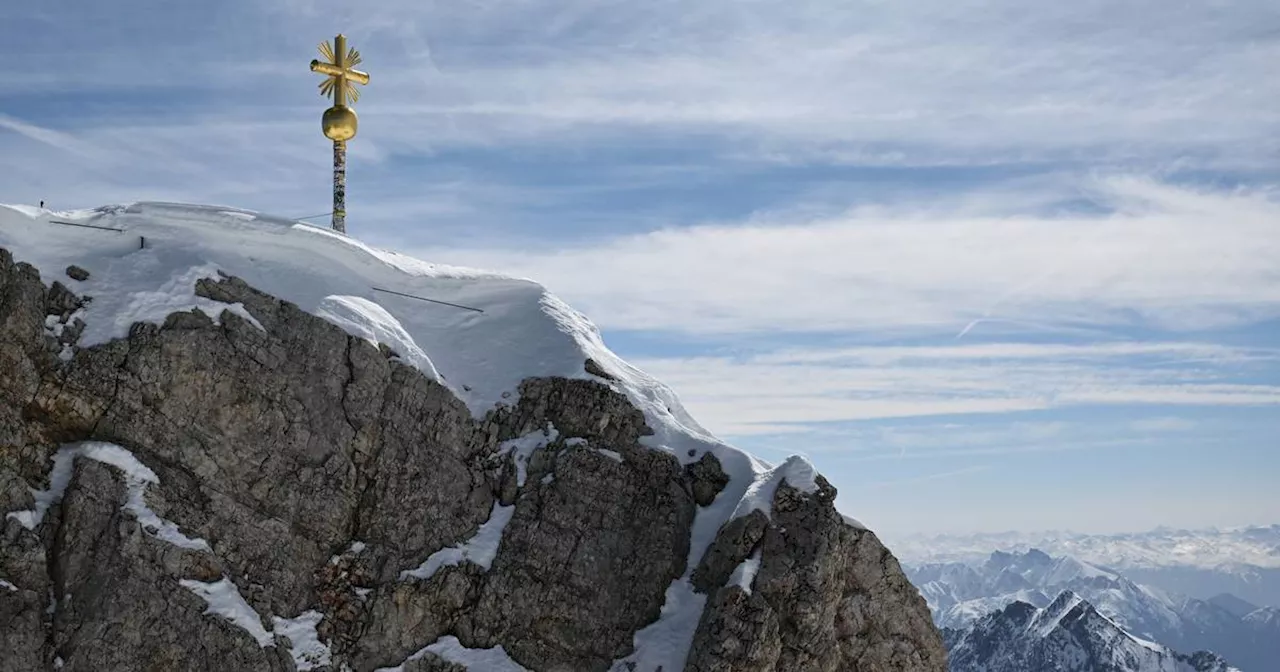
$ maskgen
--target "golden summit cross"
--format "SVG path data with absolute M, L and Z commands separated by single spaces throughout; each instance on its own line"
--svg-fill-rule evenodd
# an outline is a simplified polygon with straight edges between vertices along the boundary
M 358 118 L 351 107 L 359 98 L 359 92 L 353 84 L 367 85 L 370 80 L 368 73 L 353 69 L 363 61 L 360 53 L 353 48 L 348 49 L 345 36 L 340 34 L 334 38 L 333 46 L 323 41 L 319 46 L 320 53 L 326 60 L 313 59 L 310 64 L 310 70 L 327 76 L 320 86 L 321 95 L 333 99 L 334 105 L 325 111 L 322 118 L 322 128 L 325 136 L 333 141 L 334 159 L 332 229 L 345 234 L 345 198 L 346 142 L 357 134 Z

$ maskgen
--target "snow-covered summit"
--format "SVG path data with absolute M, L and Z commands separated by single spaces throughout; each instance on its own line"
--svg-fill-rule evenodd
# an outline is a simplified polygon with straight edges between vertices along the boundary
M 425 262 L 399 253 L 373 248 L 349 237 L 303 223 L 227 207 L 147 202 L 55 213 L 27 206 L 0 206 L 0 246 L 44 272 L 46 283 L 64 279 L 60 271 L 73 263 L 93 270 L 91 277 L 71 288 L 95 298 L 82 317 L 88 325 L 79 343 L 86 347 L 124 336 L 135 321 L 158 321 L 173 311 L 202 307 L 217 315 L 226 306 L 194 296 L 194 280 L 225 273 L 343 327 L 351 333 L 387 344 L 407 361 L 448 386 L 478 416 L 513 397 L 520 381 L 533 376 L 590 377 L 582 362 L 590 357 L 653 415 L 683 433 L 709 438 L 668 389 L 607 351 L 594 324 L 534 281 L 492 272 Z M 446 302 L 473 309 L 459 308 L 420 299 Z
M 231 207 L 154 202 L 139 203 L 57 213 L 29 206 L 0 205 L 0 246 L 41 270 L 46 285 L 56 280 L 94 298 L 80 316 L 87 325 L 78 343 L 87 347 L 125 336 L 133 322 L 161 322 L 169 313 L 200 307 L 215 318 L 227 306 L 195 295 L 195 281 L 224 274 L 238 277 L 257 289 L 290 302 L 368 340 L 387 345 L 404 360 L 445 385 L 480 418 L 497 405 L 514 405 L 521 380 L 533 377 L 591 378 L 606 382 L 627 395 L 645 415 L 656 434 L 648 440 L 652 447 L 671 451 L 686 464 L 712 449 L 734 476 L 764 475 L 769 466 L 721 443 L 693 419 L 669 388 L 618 357 L 604 345 L 599 331 L 590 320 L 533 280 L 483 270 L 432 263 L 363 244 L 360 240 L 296 221 Z M 72 264 L 93 270 L 86 281 L 67 280 L 60 271 Z M 583 365 L 589 358 L 596 366 L 594 374 Z
M 23 206 L 0 206 L 0 247 L 39 270 L 44 285 L 63 284 L 74 298 L 75 310 L 43 320 L 47 332 L 60 332 L 74 322 L 85 327 L 62 353 L 68 369 L 96 365 L 83 349 L 128 337 L 134 323 L 162 323 L 173 314 L 197 309 L 217 321 L 228 310 L 249 322 L 235 327 L 254 334 L 263 325 L 246 306 L 216 301 L 197 292 L 199 281 L 230 276 L 368 341 L 385 345 L 398 359 L 448 388 L 477 420 L 501 406 L 515 408 L 525 381 L 537 378 L 590 379 L 623 395 L 640 411 L 651 434 L 638 439 L 639 447 L 672 456 L 683 467 L 696 470 L 710 453 L 727 480 L 709 502 L 692 507 L 677 547 L 687 571 L 671 580 L 657 620 L 634 632 L 634 654 L 615 662 L 644 669 L 681 668 L 708 600 L 706 592 L 695 591 L 690 577 L 727 521 L 743 516 L 773 518 L 774 493 L 783 482 L 804 493 L 817 493 L 822 485 L 811 464 L 797 456 L 774 468 L 717 440 L 688 415 L 670 389 L 609 352 L 592 322 L 533 281 L 490 272 L 427 263 L 302 223 L 231 208 L 160 203 L 136 204 L 59 213 Z M 494 501 L 488 521 L 474 537 L 421 557 L 425 581 L 453 560 L 469 559 L 482 571 L 504 537 L 528 522 L 510 522 L 511 506 Z M 742 559 L 733 583 L 749 590 L 761 560 Z M 231 531 L 220 529 L 203 535 L 215 556 Z M 520 444 L 497 454 L 526 458 L 537 446 Z M 855 520 L 837 520 L 840 534 L 862 535 Z M 517 487 L 558 487 L 553 473 Z M 623 457 L 604 445 L 590 448 L 617 464 Z M 326 506 L 307 504 L 305 515 L 329 516 Z M 238 470 L 245 467 L 239 455 L 227 455 L 223 463 Z M 581 438 L 561 437 L 565 449 L 579 446 Z M 329 471 L 306 465 L 325 480 Z M 549 427 L 544 442 L 554 440 L 555 429 Z M 298 507 L 290 503 L 280 513 L 291 514 Z M 204 474 L 204 465 L 183 468 Z M 138 453 L 140 465 L 154 456 Z M 291 545 L 280 552 L 303 553 Z M 207 458 L 195 451 L 193 464 Z M 435 518 L 449 517 L 442 506 Z M 405 548 L 398 540 L 387 548 Z M 233 478 L 223 467 L 220 478 Z

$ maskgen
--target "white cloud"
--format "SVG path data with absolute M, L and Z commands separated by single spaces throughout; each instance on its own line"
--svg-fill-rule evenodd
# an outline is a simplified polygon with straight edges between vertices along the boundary
M 692 413 L 710 430 L 726 436 L 777 435 L 776 426 L 945 415 L 992 414 L 1089 406 L 1280 406 L 1280 385 L 1232 382 L 1258 362 L 1253 350 L 1201 344 L 1164 342 L 1138 347 L 1128 343 L 1061 346 L 978 344 L 971 346 L 919 347 L 887 346 L 882 357 L 875 348 L 786 350 L 742 357 L 690 357 L 638 360 L 635 364 L 672 386 Z M 1050 438 L 1042 432 L 1062 429 L 1057 425 L 1037 425 L 1040 435 L 1018 426 L 1021 441 L 1034 442 Z M 980 435 L 983 445 L 997 443 L 998 437 Z M 835 440 L 833 449 L 849 443 Z
M 1219 161 L 1262 165 L 1274 144 L 1275 110 L 1267 102 L 1280 92 L 1269 69 L 1280 49 L 1275 37 L 1258 28 L 1272 12 L 1263 1 L 1233 1 L 1231 11 L 1195 4 L 1174 7 L 1152 0 L 1129 3 L 1122 9 L 1100 0 L 1058 5 L 1005 1 L 993 3 L 747 3 L 713 0 L 692 11 L 686 3 L 507 2 L 429 7 L 402 5 L 383 14 L 368 33 L 399 37 L 404 52 L 420 56 L 410 69 L 386 63 L 383 81 L 394 88 L 379 111 L 407 142 L 433 144 L 511 142 L 550 137 L 572 144 L 576 135 L 642 128 L 717 134 L 756 156 L 897 157 L 906 162 L 1017 160 L 1089 154 L 1091 158 L 1187 158 L 1188 150 Z
M 323 104 L 304 65 L 335 24 L 344 26 L 374 77 L 360 105 L 363 131 L 352 149 L 373 162 L 390 155 L 423 156 L 458 147 L 500 148 L 519 144 L 589 155 L 600 146 L 648 148 L 655 139 L 704 145 L 703 159 L 725 167 L 764 161 L 908 165 L 1066 162 L 1154 166 L 1266 168 L 1277 150 L 1279 80 L 1272 76 L 1280 39 L 1265 30 L 1275 10 L 1264 0 L 1230 0 L 1227 6 L 1140 0 L 1120 6 L 1100 0 L 1056 4 L 1018 2 L 837 3 L 828 1 L 769 3 L 710 0 L 704 3 L 513 0 L 479 3 L 383 2 L 374 13 L 334 0 L 260 4 L 231 0 L 212 8 L 179 4 L 137 12 L 81 6 L 73 15 L 30 3 L 6 10 L 5 22 L 36 36 L 16 47 L 0 46 L 0 55 L 24 66 L 0 72 L 0 86 L 29 113 L 6 111 L 28 129 L 44 126 L 63 149 L 79 143 L 98 145 L 125 167 L 143 160 L 190 165 L 201 170 L 156 171 L 151 185 L 122 176 L 64 175 L 65 155 L 32 161 L 46 190 L 92 178 L 138 190 L 140 185 L 206 200 L 263 185 L 289 183 L 314 170 L 321 188 L 327 157 L 315 127 Z M 79 103 L 51 106 L 59 121 L 46 124 L 40 96 L 69 95 Z M 242 129 L 226 128 L 227 117 L 241 120 Z M 13 151 L 0 132 L 0 150 Z
M 1276 232 L 1280 203 L 1261 193 L 1200 191 L 1126 177 L 1087 184 L 1109 214 L 979 214 L 974 203 L 958 214 L 935 206 L 853 209 L 839 215 L 662 230 L 559 251 L 419 250 L 427 258 L 506 269 L 537 278 L 587 312 L 604 328 L 714 333 L 908 330 L 957 334 L 974 319 L 993 318 L 1056 327 L 1138 324 L 1173 329 L 1203 329 L 1250 323 L 1280 316 L 1280 239 Z M 988 209 L 1004 208 L 997 199 Z

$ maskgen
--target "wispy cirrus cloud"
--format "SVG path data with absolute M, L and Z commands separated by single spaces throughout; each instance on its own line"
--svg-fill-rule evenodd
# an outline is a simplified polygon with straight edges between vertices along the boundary
M 88 145 L 71 134 L 43 127 L 35 124 L 22 121 L 6 115 L 0 114 L 0 129 L 9 131 L 35 142 L 65 153 L 77 158 L 95 158 L 96 153 Z
M 341 26 L 363 50 L 374 80 L 359 108 L 365 123 L 352 155 L 371 180 L 353 193 L 352 212 L 412 188 L 412 181 L 395 178 L 412 158 L 466 164 L 455 152 L 520 151 L 595 158 L 604 150 L 697 149 L 699 169 L 713 173 L 731 166 L 845 164 L 877 166 L 1103 164 L 1150 168 L 1267 170 L 1277 148 L 1279 82 L 1270 73 L 1280 51 L 1275 7 L 1261 0 L 1232 0 L 1226 6 L 1142 1 L 1120 7 L 1098 0 L 1061 6 L 1003 0 L 995 3 L 745 3 L 717 0 L 703 4 L 509 0 L 483 3 L 385 2 L 372 13 L 335 0 L 262 4 L 238 0 L 206 7 L 126 1 L 108 6 L 86 2 L 8 7 L 4 19 L 15 31 L 0 53 L 23 66 L 0 73 L 8 115 L 30 126 L 43 126 L 137 167 L 140 161 L 190 163 L 204 170 L 131 176 L 128 170 L 63 177 L 66 156 L 34 160 L 28 168 L 47 189 L 73 182 L 93 191 L 93 180 L 130 195 L 151 189 L 185 193 L 190 200 L 215 200 L 312 171 L 322 178 L 328 157 L 314 129 L 321 104 L 306 65 L 315 44 Z M 285 190 L 253 204 L 282 211 L 324 201 L 323 178 L 314 190 Z M 594 179 L 622 185 L 626 176 L 602 168 Z M 0 149 L 15 149 L 0 131 Z M 470 177 L 493 181 L 491 170 Z
M 1093 157 L 1185 156 L 1188 148 L 1224 161 L 1261 161 L 1263 154 L 1249 144 L 1264 137 L 1277 119 L 1264 102 L 1277 86 L 1266 78 L 1267 59 L 1278 51 L 1275 36 L 1262 27 L 1276 12 L 1264 2 L 1234 1 L 1230 10 L 1146 1 L 1118 8 L 1096 1 L 1057 6 L 1014 2 L 901 4 L 806 2 L 778 4 L 711 2 L 694 11 L 678 3 L 561 3 L 514 2 L 395 10 L 397 29 L 381 16 L 368 30 L 397 32 L 407 44 L 419 39 L 422 62 L 411 70 L 388 74 L 404 93 L 386 107 L 389 116 L 414 118 L 421 125 L 412 142 L 524 141 L 547 135 L 572 143 L 572 133 L 596 136 L 611 129 L 678 129 L 717 134 L 736 145 L 762 154 L 828 156 L 837 148 L 899 154 L 907 161 L 984 160 L 995 153 L 1007 160 L 1065 158 L 1087 150 Z M 1224 115 L 1233 121 L 1206 126 L 1201 120 Z M 451 32 L 463 26 L 464 45 Z

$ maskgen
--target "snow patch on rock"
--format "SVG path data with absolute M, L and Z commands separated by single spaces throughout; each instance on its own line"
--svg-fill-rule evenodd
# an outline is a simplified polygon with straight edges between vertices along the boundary
M 632 670 L 683 670 L 696 630 L 708 597 L 695 591 L 687 576 L 672 583 L 667 590 L 664 603 L 657 621 L 636 632 L 633 638 L 635 653 L 615 662 L 610 672 L 628 672 Z
M 740 501 L 733 514 L 734 518 L 748 515 L 754 510 L 759 510 L 771 517 L 773 499 L 778 488 L 784 481 L 791 487 L 805 493 L 811 494 L 817 491 L 816 470 L 810 461 L 803 456 L 795 455 L 787 459 L 784 463 L 757 475 Z
M 324 297 L 320 302 L 314 314 L 342 328 L 350 334 L 358 336 L 375 345 L 384 344 L 410 365 L 418 369 L 431 379 L 441 383 L 440 377 L 433 363 L 395 317 L 379 304 L 359 296 L 335 296 Z
M 208 604 L 204 613 L 222 617 L 243 630 L 256 640 L 261 647 L 274 646 L 274 638 L 264 627 L 258 614 L 244 600 L 235 583 L 225 576 L 221 580 L 209 583 L 188 579 L 181 580 L 179 584 L 196 594 Z
M 512 454 L 517 470 L 517 485 L 523 487 L 527 478 L 528 460 L 537 449 L 545 447 L 558 438 L 559 432 L 549 424 L 544 430 L 535 431 L 518 438 L 505 441 L 500 444 L 497 452 L 501 455 Z
M 133 515 L 147 532 L 168 543 L 191 550 L 210 551 L 210 546 L 204 539 L 187 537 L 176 524 L 160 517 L 148 507 L 144 498 L 148 484 L 159 484 L 159 479 L 154 472 L 143 464 L 129 451 L 117 445 L 104 442 L 81 442 L 63 446 L 54 454 L 49 489 L 31 491 L 36 502 L 34 509 L 7 514 L 29 529 L 35 530 L 51 506 L 61 500 L 71 479 L 75 459 L 82 456 L 117 468 L 124 474 L 127 488 L 127 497 L 122 507 Z
M 867 530 L 868 528 L 858 520 L 850 516 L 842 514 L 842 518 L 845 524 L 850 527 L 861 530 Z
M 759 570 L 761 562 L 761 551 L 758 547 L 750 556 L 739 564 L 732 573 L 728 581 L 728 585 L 734 585 L 744 590 L 747 594 L 751 594 L 754 580 Z
M 505 528 L 510 521 L 516 506 L 503 506 L 495 501 L 489 518 L 477 531 L 473 537 L 464 542 L 431 554 L 418 568 L 401 572 L 401 581 L 413 578 L 421 580 L 428 579 L 444 566 L 456 566 L 465 561 L 470 561 L 488 571 L 496 555 Z
M 602 448 L 598 448 L 594 451 L 619 463 L 624 461 L 621 454 L 612 450 Z
M 473 649 L 463 646 L 458 639 L 452 636 L 446 636 L 413 654 L 399 666 L 379 668 L 374 672 L 404 672 L 405 663 L 422 658 L 428 654 L 432 654 L 446 661 L 461 665 L 470 670 L 489 672 L 529 672 L 526 668 L 513 661 L 502 647 L 498 646 L 488 649 Z
M 318 611 L 310 610 L 292 619 L 272 617 L 274 634 L 286 636 L 291 644 L 290 649 L 297 671 L 304 672 L 320 667 L 327 667 L 332 664 L 330 648 L 320 641 L 316 628 L 324 616 Z

